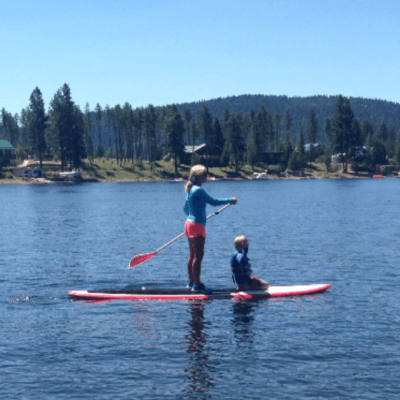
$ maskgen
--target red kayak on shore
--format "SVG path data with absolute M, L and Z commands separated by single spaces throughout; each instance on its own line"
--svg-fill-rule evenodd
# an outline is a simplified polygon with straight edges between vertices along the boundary
M 198 299 L 202 300 L 211 299 L 225 299 L 229 298 L 240 299 L 258 299 L 274 297 L 280 297 L 306 295 L 321 293 L 331 287 L 331 284 L 311 284 L 307 285 L 271 286 L 268 290 L 264 290 L 241 292 L 233 288 L 223 289 L 215 289 L 212 294 L 195 293 L 187 289 L 132 289 L 110 290 L 71 290 L 67 294 L 74 299 L 93 300 L 193 300 Z

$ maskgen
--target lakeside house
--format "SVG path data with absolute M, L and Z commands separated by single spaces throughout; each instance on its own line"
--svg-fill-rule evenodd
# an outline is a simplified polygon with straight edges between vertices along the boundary
M 208 160 L 208 166 L 212 167 L 213 166 L 219 166 L 219 156 L 207 154 L 209 150 L 208 151 L 207 144 L 205 143 L 195 146 L 189 145 L 191 146 L 185 146 L 184 151 L 184 156 L 182 162 L 188 164 L 190 164 L 191 160 L 191 156 L 195 153 L 200 156 L 200 157 L 203 161 Z
M 207 144 L 204 143 L 196 146 L 189 145 L 191 146 L 186 145 L 184 148 L 184 152 L 180 162 L 190 165 L 192 155 L 197 154 L 203 161 L 208 160 L 210 166 L 219 166 L 219 156 L 206 154 L 208 153 Z M 168 161 L 172 160 L 172 155 L 169 153 L 163 157 L 163 161 Z
M 0 158 L 2 158 L 6 165 L 15 165 L 15 149 L 11 144 L 11 143 L 6 140 L 0 140 Z
M 22 167 L 20 168 L 13 169 L 13 174 L 20 177 L 29 178 L 44 178 L 45 176 L 44 170 L 40 168 Z
M 207 147 L 207 144 L 204 143 L 196 146 L 185 146 L 184 152 L 184 156 L 182 162 L 186 164 L 190 164 L 192 154 L 197 153 L 202 160 L 203 164 L 207 159 L 209 167 L 220 167 L 219 156 L 207 154 L 209 150 Z M 283 155 L 283 151 L 271 151 L 259 154 L 259 161 L 260 161 L 266 164 L 270 164 L 274 165 L 279 163 Z

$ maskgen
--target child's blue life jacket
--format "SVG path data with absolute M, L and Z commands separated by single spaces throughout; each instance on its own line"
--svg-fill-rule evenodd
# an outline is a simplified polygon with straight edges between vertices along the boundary
M 236 252 L 231 258 L 231 263 L 232 277 L 233 281 L 239 285 L 247 282 L 250 286 L 252 283 L 251 274 L 252 272 L 251 265 L 247 256 L 248 248 L 244 248 L 242 252 Z

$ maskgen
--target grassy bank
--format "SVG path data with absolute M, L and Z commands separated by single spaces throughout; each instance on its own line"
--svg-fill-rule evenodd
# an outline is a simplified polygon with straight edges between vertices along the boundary
M 178 179 L 186 180 L 190 171 L 190 166 L 186 165 L 182 165 L 178 167 L 178 172 L 176 175 L 173 162 L 167 161 L 157 161 L 152 168 L 147 161 L 134 163 L 130 162 L 119 164 L 114 160 L 108 160 L 96 159 L 91 163 L 86 161 L 83 170 L 82 168 L 84 180 L 98 181 L 102 182 L 109 181 L 162 181 Z M 278 170 L 272 170 L 270 167 L 267 176 L 272 179 L 309 178 L 327 178 L 356 177 L 354 173 L 342 174 L 340 166 L 333 166 L 330 172 L 326 171 L 325 164 L 312 163 L 300 174 L 286 176 L 282 176 Z M 243 165 L 237 173 L 233 167 L 223 168 L 209 168 L 209 178 L 214 179 L 249 179 L 254 177 L 254 173 L 261 173 L 266 171 L 268 167 L 267 165 L 256 166 L 253 170 L 250 165 Z
M 86 159 L 82 168 L 83 180 L 87 182 L 116 182 L 147 181 L 166 181 L 179 179 L 186 180 L 189 174 L 190 166 L 186 165 L 179 166 L 177 175 L 175 173 L 174 163 L 170 161 L 159 161 L 153 164 L 153 168 L 147 161 L 139 162 L 123 162 L 117 164 L 116 160 L 110 159 L 94 159 L 92 163 Z M 267 175 L 270 179 L 305 179 L 309 178 L 320 179 L 331 178 L 335 179 L 342 178 L 352 178 L 371 177 L 371 174 L 356 174 L 350 170 L 349 173 L 342 173 L 340 165 L 333 164 L 328 173 L 324 164 L 318 163 L 311 163 L 302 173 L 292 174 L 285 176 L 281 176 L 280 171 L 269 168 Z M 234 168 L 209 168 L 209 179 L 249 179 L 254 177 L 254 173 L 258 173 L 267 172 L 268 165 L 261 165 L 253 168 L 249 165 L 243 165 L 237 174 Z M 13 167 L 3 168 L 0 183 L 26 183 L 43 182 L 43 180 L 16 177 L 12 172 Z M 60 171 L 60 164 L 56 162 L 45 162 L 43 165 L 46 177 L 50 180 L 57 178 Z M 28 167 L 39 167 L 39 162 L 30 162 Z

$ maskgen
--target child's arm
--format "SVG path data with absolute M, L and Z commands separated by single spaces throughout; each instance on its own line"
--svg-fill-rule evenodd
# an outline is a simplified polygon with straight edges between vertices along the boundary
M 242 252 L 238 253 L 236 258 L 240 265 L 240 266 L 245 267 L 248 265 L 248 259 L 247 257 L 248 249 L 247 247 L 243 249 Z

